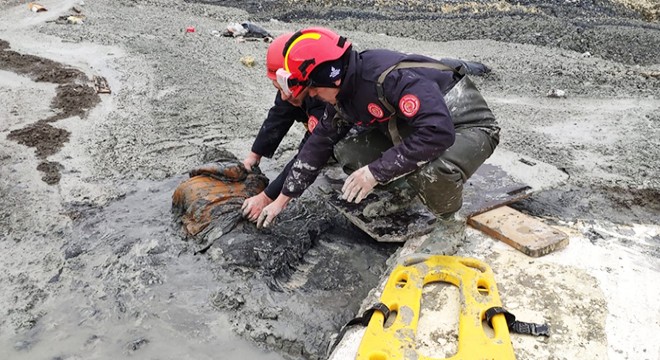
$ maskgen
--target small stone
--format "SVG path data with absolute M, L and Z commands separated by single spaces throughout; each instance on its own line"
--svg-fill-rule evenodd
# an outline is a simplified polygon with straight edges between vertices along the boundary
M 552 89 L 550 90 L 549 90 L 546 96 L 550 98 L 564 98 L 566 97 L 566 93 L 564 90 L 556 89 Z
M 82 254 L 83 250 L 79 245 L 73 245 L 65 249 L 64 257 L 66 261 L 66 259 L 69 259 L 74 258 Z
M 248 55 L 241 58 L 240 60 L 242 64 L 248 67 L 253 67 L 255 63 L 255 61 L 253 57 Z
M 14 349 L 18 351 L 28 350 L 31 346 L 31 345 L 29 342 L 21 340 L 22 341 L 17 341 L 14 345 Z
M 140 338 L 129 343 L 128 345 L 128 349 L 134 351 L 138 350 L 139 349 L 145 345 L 149 343 L 149 340 L 144 338 Z

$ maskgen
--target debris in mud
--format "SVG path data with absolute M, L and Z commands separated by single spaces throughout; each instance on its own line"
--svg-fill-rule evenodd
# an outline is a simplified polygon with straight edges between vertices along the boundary
M 249 22 L 245 22 L 241 23 L 232 23 L 227 26 L 225 33 L 223 33 L 223 36 L 228 37 L 236 37 L 249 38 L 264 39 L 264 41 L 268 42 L 273 39 L 273 36 L 266 30 L 262 27 L 256 24 Z
M 212 306 L 217 309 L 225 310 L 234 310 L 238 309 L 245 303 L 245 299 L 241 294 L 233 293 L 227 293 L 220 290 L 212 295 L 211 302 Z
M 66 18 L 66 23 L 71 24 L 77 25 L 85 23 L 84 22 L 86 17 L 83 15 L 71 15 L 67 17 Z
M 93 77 L 94 87 L 97 93 L 110 94 L 111 92 L 110 88 L 105 78 L 101 76 L 94 75 Z
M 564 98 L 566 97 L 566 93 L 564 90 L 556 89 L 550 89 L 546 95 L 546 96 L 550 98 Z
M 49 185 L 53 185 L 59 183 L 61 177 L 60 170 L 63 168 L 61 164 L 57 162 L 43 161 L 37 166 L 37 170 L 41 171 L 44 175 L 42 176 L 42 180 Z
M 139 338 L 141 339 L 137 339 L 129 343 L 128 346 L 127 346 L 130 351 L 136 351 L 143 347 L 145 345 L 149 343 L 149 340 L 144 338 Z
M 39 4 L 31 2 L 29 3 L 28 4 L 28 9 L 33 12 L 43 12 L 48 10 L 43 6 Z
M 255 63 L 255 61 L 254 57 L 250 56 L 243 56 L 242 58 L 241 56 L 240 62 L 244 65 L 248 67 L 253 67 Z
M 641 71 L 641 75 L 649 79 L 651 78 L 660 79 L 660 71 L 643 71 L 642 73 Z

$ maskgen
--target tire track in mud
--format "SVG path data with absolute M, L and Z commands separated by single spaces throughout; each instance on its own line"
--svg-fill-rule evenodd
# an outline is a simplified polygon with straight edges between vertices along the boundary
M 13 130 L 8 134 L 7 138 L 29 147 L 35 148 L 35 155 L 41 160 L 36 169 L 43 173 L 42 180 L 51 186 L 60 182 L 61 176 L 60 171 L 63 167 L 59 163 L 45 160 L 50 156 L 58 152 L 69 139 L 70 132 L 66 130 L 52 126 L 51 123 L 67 118 L 77 116 L 84 119 L 88 112 L 100 102 L 100 98 L 95 89 L 87 84 L 90 80 L 83 72 L 54 61 L 40 57 L 27 54 L 22 54 L 11 50 L 8 42 L 0 39 L 0 69 L 9 71 L 30 77 L 34 82 L 45 82 L 57 84 L 56 96 L 51 103 L 51 108 L 56 114 L 19 129 Z

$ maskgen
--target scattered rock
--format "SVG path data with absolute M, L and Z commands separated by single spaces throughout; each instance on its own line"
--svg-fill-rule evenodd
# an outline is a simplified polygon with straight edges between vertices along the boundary
M 644 71 L 640 73 L 640 74 L 646 78 L 650 79 L 651 78 L 660 79 L 660 71 Z
M 248 67 L 253 67 L 255 63 L 255 61 L 253 57 L 251 56 L 243 56 L 240 60 L 242 64 Z
M 226 31 L 223 35 L 229 37 L 261 38 L 264 39 L 272 39 L 273 37 L 269 32 L 262 27 L 256 24 L 249 22 L 245 22 L 241 23 L 232 23 L 227 26 Z
M 39 4 L 31 2 L 27 4 L 29 5 L 28 6 L 29 10 L 33 12 L 43 12 L 48 10 L 43 6 Z
M 564 90 L 556 89 L 550 89 L 546 95 L 546 96 L 550 98 L 564 98 L 566 97 L 566 93 Z
M 149 343 L 149 340 L 145 338 L 139 338 L 141 339 L 137 339 L 129 343 L 128 346 L 127 346 L 130 351 L 136 351 L 143 347 L 145 345 Z
M 240 294 L 237 293 L 225 294 L 222 290 L 215 293 L 212 297 L 211 302 L 212 306 L 218 309 L 224 309 L 235 310 L 241 307 L 245 302 L 244 297 Z
M 73 245 L 65 249 L 64 256 L 65 260 L 77 257 L 81 254 L 83 253 L 83 248 L 78 245 Z
M 32 344 L 30 342 L 23 340 L 19 340 L 21 341 L 17 341 L 14 345 L 14 349 L 20 351 L 28 350 L 30 349 Z

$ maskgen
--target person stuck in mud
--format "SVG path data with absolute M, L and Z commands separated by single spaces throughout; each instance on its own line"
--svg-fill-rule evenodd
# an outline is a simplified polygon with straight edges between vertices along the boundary
M 267 76 L 278 90 L 274 102 L 254 141 L 250 152 L 242 162 L 247 170 L 251 171 L 253 166 L 258 165 L 262 157 L 272 157 L 281 142 L 295 121 L 303 123 L 307 131 L 300 143 L 299 150 L 310 136 L 323 113 L 326 104 L 319 100 L 307 96 L 308 90 L 299 91 L 294 97 L 291 93 L 284 92 L 276 80 L 276 71 L 284 66 L 284 57 L 283 53 L 285 45 L 294 33 L 286 33 L 275 38 L 268 48 L 266 60 Z M 242 206 L 243 216 L 254 222 L 265 206 L 273 202 L 281 192 L 285 179 L 296 158 L 295 155 L 275 179 L 260 193 L 245 200 Z
M 315 131 L 302 148 L 285 181 L 281 194 L 260 212 L 257 226 L 269 226 L 292 198 L 300 196 L 313 182 L 333 153 L 345 170 L 350 173 L 342 188 L 342 198 L 349 202 L 359 203 L 377 186 L 403 178 L 439 220 L 435 230 L 440 236 L 456 223 L 465 223 L 452 216 L 461 208 L 463 184 L 492 153 L 499 142 L 499 126 L 482 96 L 467 76 L 464 68 L 455 68 L 430 57 L 384 50 L 354 51 L 350 41 L 328 29 L 316 27 L 302 30 L 293 35 L 286 45 L 284 68 L 276 70 L 277 80 L 282 91 L 296 97 L 305 91 L 329 104 Z

